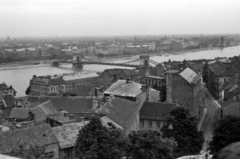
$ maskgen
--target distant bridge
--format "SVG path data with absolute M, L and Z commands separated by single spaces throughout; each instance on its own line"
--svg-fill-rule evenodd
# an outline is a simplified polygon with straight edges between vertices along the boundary
M 148 55 L 140 55 L 140 58 L 135 60 L 121 63 L 114 63 L 106 62 L 92 61 L 89 59 L 85 59 L 88 61 L 83 61 L 78 57 L 72 61 L 62 61 L 64 60 L 54 61 L 52 62 L 52 66 L 58 67 L 60 63 L 70 63 L 76 68 L 83 68 L 83 65 L 88 65 L 92 64 L 101 65 L 108 65 L 117 66 L 130 67 L 139 68 L 140 66 L 144 66 L 149 65 L 149 63 L 156 65 L 160 63 L 158 63 L 152 60 L 150 60 Z M 132 63 L 140 61 L 140 65 L 134 64 L 130 64 Z M 86 58 L 81 58 L 84 59 Z

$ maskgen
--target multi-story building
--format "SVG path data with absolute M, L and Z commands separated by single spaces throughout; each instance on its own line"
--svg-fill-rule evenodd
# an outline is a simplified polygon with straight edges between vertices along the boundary
M 88 85 L 89 86 L 99 86 L 99 75 L 96 73 L 90 73 L 86 74 L 88 73 L 83 74 L 73 73 L 71 74 L 65 74 L 63 75 L 63 79 L 65 83 L 66 87 L 66 92 L 72 90 L 76 89 L 82 86 Z
M 166 102 L 169 103 L 175 103 L 187 109 L 189 109 L 191 114 L 199 116 L 202 112 L 204 100 L 204 85 L 202 81 L 202 77 L 201 73 L 198 73 L 198 74 L 191 69 L 190 68 L 186 68 L 182 70 L 170 70 L 166 71 Z
M 62 92 L 65 92 L 65 83 L 62 76 L 38 76 L 34 75 L 32 79 L 30 81 L 30 94 L 35 96 L 44 95 L 46 96 L 52 94 L 58 94 Z
M 214 62 L 209 62 L 206 67 L 206 69 L 205 71 L 207 75 L 207 81 L 206 81 L 208 89 L 213 96 L 214 98 L 218 99 L 222 97 L 222 87 L 224 83 L 237 74 L 240 74 L 240 69 L 234 64 L 230 62 L 212 61 Z
M 15 96 L 17 92 L 15 90 L 12 86 L 7 86 L 6 83 L 2 82 L 4 83 L 0 83 L 0 96 L 3 95 L 10 95 Z
M 140 130 L 151 130 L 161 132 L 161 128 L 162 128 L 166 120 L 167 115 L 168 117 L 171 110 L 177 107 L 177 105 L 172 103 L 168 103 L 150 102 L 144 102 L 140 110 Z

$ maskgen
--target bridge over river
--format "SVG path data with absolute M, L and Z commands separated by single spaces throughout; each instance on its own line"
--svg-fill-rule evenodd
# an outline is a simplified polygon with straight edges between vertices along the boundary
M 148 55 L 141 55 L 140 54 L 139 59 L 134 59 L 136 60 L 120 63 L 102 62 L 94 60 L 84 58 L 80 59 L 80 57 L 73 57 L 73 60 L 69 61 L 60 60 L 58 61 L 54 61 L 52 62 L 52 66 L 57 67 L 59 67 L 60 64 L 69 63 L 70 63 L 76 68 L 83 68 L 83 65 L 88 65 L 92 64 L 101 65 L 105 65 L 120 66 L 129 67 L 140 68 L 138 67 L 149 65 L 149 63 L 156 65 L 160 63 L 158 63 L 150 59 Z M 132 64 L 137 62 L 140 62 L 140 65 L 136 64 Z

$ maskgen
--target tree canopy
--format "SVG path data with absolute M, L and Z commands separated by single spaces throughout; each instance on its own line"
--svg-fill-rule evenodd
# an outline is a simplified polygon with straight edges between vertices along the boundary
M 209 148 L 215 157 L 218 154 L 221 149 L 235 142 L 239 142 L 240 140 L 240 117 L 234 116 L 226 116 L 219 120 L 213 132 L 213 137 L 210 143 L 209 144 Z
M 80 159 L 119 159 L 124 156 L 125 156 L 125 151 L 127 144 L 126 140 L 124 136 L 120 130 L 115 127 L 112 123 L 108 123 L 108 126 L 103 126 L 99 118 L 95 117 L 93 117 L 87 125 L 82 128 L 79 132 L 76 142 L 75 148 L 76 156 Z
M 173 137 L 177 143 L 177 147 L 174 150 L 174 157 L 179 157 L 187 155 L 192 155 L 197 154 L 201 151 L 204 140 L 203 136 L 203 132 L 199 132 L 197 128 L 198 121 L 196 117 L 190 115 L 189 110 L 184 109 L 184 108 L 179 107 L 175 109 L 174 109 L 170 112 L 170 116 L 166 118 L 166 122 L 163 127 L 162 129 L 163 133 L 163 137 L 167 137 L 168 138 Z
M 129 158 L 134 159 L 142 159 L 140 158 L 149 159 L 170 159 L 173 157 L 172 154 L 174 146 L 176 146 L 176 142 L 170 139 L 166 139 L 162 138 L 158 132 L 154 131 L 134 131 L 130 134 L 129 135 L 129 144 L 127 154 Z

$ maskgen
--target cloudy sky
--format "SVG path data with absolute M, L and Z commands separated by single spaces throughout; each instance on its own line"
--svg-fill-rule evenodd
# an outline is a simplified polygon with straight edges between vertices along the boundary
M 128 35 L 185 34 L 201 34 L 236 33 L 240 33 L 240 0 L 0 0 L 0 37 L 37 36 L 73 36 Z

